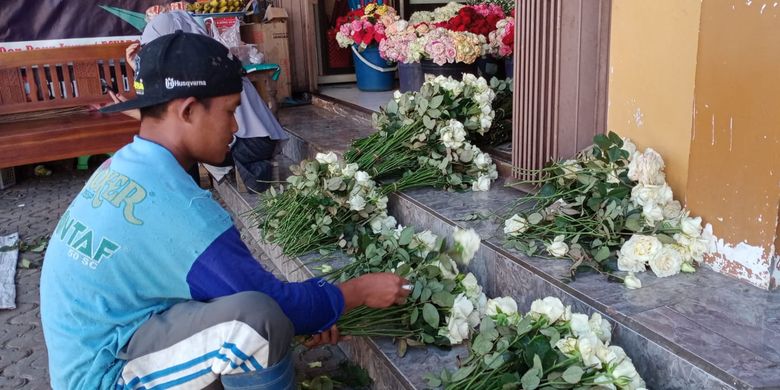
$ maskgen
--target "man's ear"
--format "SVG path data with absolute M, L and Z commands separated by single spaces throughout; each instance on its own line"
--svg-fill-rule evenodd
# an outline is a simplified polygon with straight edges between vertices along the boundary
M 193 97 L 189 97 L 184 99 L 178 99 L 173 103 L 174 107 L 175 113 L 180 120 L 187 123 L 191 123 L 193 111 L 196 107 L 197 99 Z

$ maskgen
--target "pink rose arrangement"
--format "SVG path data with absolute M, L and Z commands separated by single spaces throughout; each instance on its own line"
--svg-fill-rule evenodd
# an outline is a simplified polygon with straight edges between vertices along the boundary
M 392 7 L 385 5 L 378 5 L 375 3 L 370 3 L 363 8 L 352 11 L 345 17 L 339 20 L 338 31 L 336 34 L 336 39 L 340 47 L 348 47 L 355 44 L 360 52 L 370 46 L 381 44 L 386 38 L 386 28 L 399 19 L 396 12 Z
M 501 20 L 497 24 L 497 29 L 489 34 L 489 46 L 492 52 L 500 57 L 507 57 L 512 56 L 513 53 L 515 28 L 515 19 L 511 16 Z

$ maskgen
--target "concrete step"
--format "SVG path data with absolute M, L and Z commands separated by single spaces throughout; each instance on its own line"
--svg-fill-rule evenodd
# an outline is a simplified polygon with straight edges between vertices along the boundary
M 565 283 L 560 279 L 567 273 L 569 263 L 529 257 L 503 246 L 502 219 L 484 218 L 464 222 L 464 217 L 475 213 L 488 216 L 497 213 L 523 194 L 498 182 L 490 192 L 447 192 L 430 189 L 418 189 L 391 195 L 390 211 L 402 224 L 430 230 L 439 235 L 449 235 L 455 225 L 477 229 L 484 241 L 468 271 L 474 272 L 490 296 L 513 295 L 522 310 L 528 310 L 532 301 L 545 296 L 557 296 L 576 311 L 587 313 L 598 311 L 613 324 L 613 343 L 622 346 L 631 357 L 651 389 L 780 389 L 780 337 L 780 295 L 754 288 L 704 268 L 695 273 L 660 279 L 648 274 L 640 276 L 644 287 L 638 290 L 628 290 L 596 274 L 580 274 L 575 282 Z M 280 111 L 280 120 L 291 134 L 291 141 L 284 147 L 285 155 L 293 160 L 309 157 L 320 151 L 344 152 L 351 139 L 368 135 L 371 129 L 365 112 L 315 97 L 313 105 Z M 446 367 L 455 367 L 458 355 L 463 356 L 467 352 L 461 347 L 446 351 L 435 348 L 413 349 L 402 359 L 398 358 L 390 339 L 357 339 L 344 345 L 344 351 L 368 370 L 380 388 L 424 388 L 423 374 Z M 307 256 L 294 260 L 283 256 L 280 250 L 272 245 L 262 244 L 264 250 L 292 281 L 307 278 L 314 274 L 305 264 Z M 252 200 L 235 193 L 224 198 L 231 208 L 249 209 Z M 219 184 L 220 193 L 230 194 L 233 189 Z

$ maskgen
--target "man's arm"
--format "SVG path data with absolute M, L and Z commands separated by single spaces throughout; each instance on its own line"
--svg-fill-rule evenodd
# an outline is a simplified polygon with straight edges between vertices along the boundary
M 187 280 L 193 298 L 199 300 L 207 300 L 243 291 L 259 291 L 273 297 L 295 326 L 296 334 L 311 334 L 323 332 L 331 327 L 343 313 L 361 305 L 380 308 L 403 302 L 409 291 L 403 288 L 407 281 L 393 273 L 380 273 L 368 274 L 341 284 L 338 287 L 318 278 L 296 283 L 283 282 L 267 271 L 255 260 L 244 243 L 235 227 L 232 226 L 224 232 L 200 255 L 191 268 L 187 276 Z

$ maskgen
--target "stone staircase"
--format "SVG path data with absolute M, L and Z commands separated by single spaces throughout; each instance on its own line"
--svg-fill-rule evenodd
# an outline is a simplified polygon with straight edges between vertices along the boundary
M 575 281 L 564 283 L 560 278 L 568 273 L 569 262 L 532 258 L 503 247 L 502 220 L 494 218 L 480 218 L 468 221 L 464 217 L 477 213 L 483 215 L 499 213 L 524 193 L 498 183 L 488 192 L 447 192 L 430 189 L 418 189 L 390 195 L 390 210 L 400 223 L 446 236 L 457 226 L 475 228 L 483 240 L 481 248 L 467 270 L 475 274 L 490 296 L 512 295 L 524 312 L 533 300 L 547 296 L 557 296 L 576 311 L 587 313 L 598 311 L 613 324 L 613 343 L 624 348 L 651 389 L 780 389 L 780 295 L 754 288 L 704 268 L 693 274 L 682 274 L 668 278 L 657 278 L 649 274 L 640 275 L 644 288 L 631 291 L 596 274 L 580 274 Z M 281 109 L 279 113 L 280 122 L 290 131 L 291 139 L 285 146 L 280 161 L 280 174 L 291 164 L 322 151 L 344 152 L 352 139 L 371 134 L 370 113 L 358 107 L 315 95 L 312 105 Z M 392 340 L 381 338 L 355 338 L 340 345 L 347 355 L 369 371 L 378 389 L 425 389 L 423 374 L 457 366 L 458 357 L 466 357 L 467 351 L 462 345 L 448 350 L 433 348 L 410 348 L 405 357 L 399 358 Z M 259 246 L 289 280 L 301 280 L 314 276 L 317 272 L 305 264 L 315 259 L 314 255 L 291 258 L 282 255 L 280 248 L 262 241 L 256 227 L 250 229 Z M 247 213 L 257 202 L 256 195 L 239 193 L 229 180 L 215 185 L 226 204 L 249 228 L 252 223 Z M 510 167 L 508 161 L 497 161 L 503 176 L 507 177 Z

